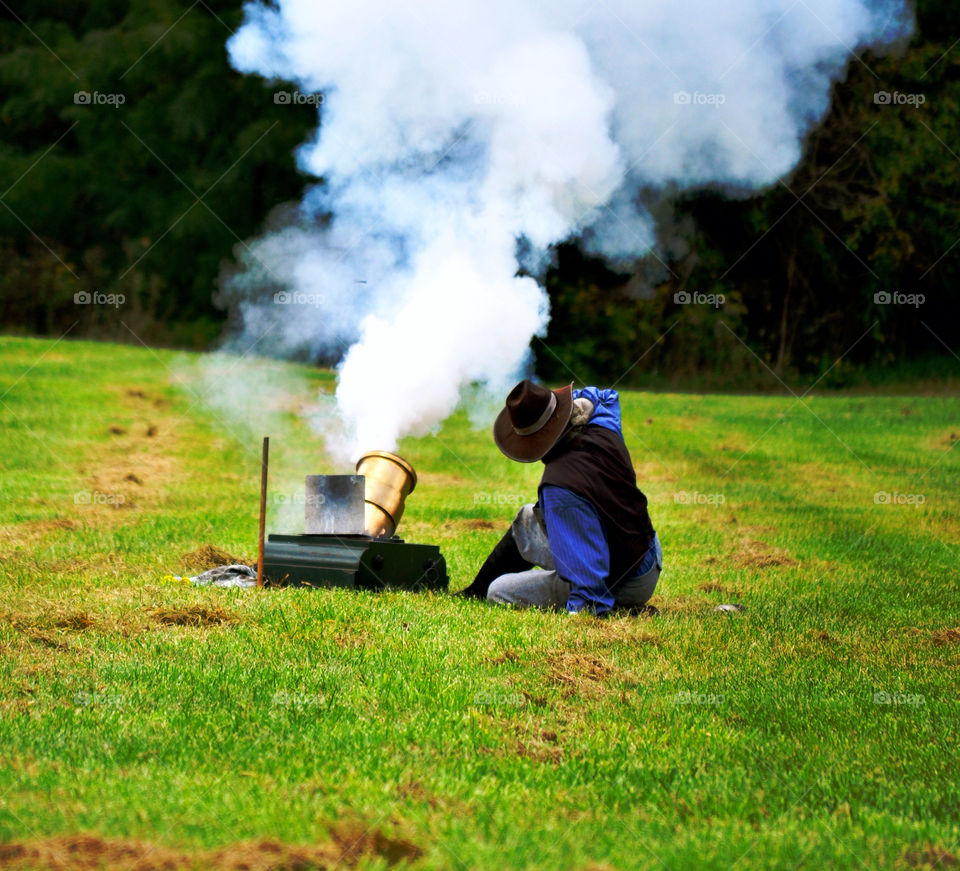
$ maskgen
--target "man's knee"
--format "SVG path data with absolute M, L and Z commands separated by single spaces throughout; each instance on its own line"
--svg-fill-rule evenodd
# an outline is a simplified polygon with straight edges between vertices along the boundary
M 514 601 L 509 589 L 510 585 L 509 576 L 506 575 L 494 580 L 490 585 L 487 592 L 487 600 L 499 604 L 510 604 Z
M 487 597 L 488 601 L 500 604 L 524 607 L 538 603 L 530 595 L 536 591 L 531 588 L 531 581 L 540 575 L 545 573 L 539 570 L 529 570 L 531 571 L 504 574 L 492 582 L 488 590 Z
M 569 584 L 559 579 L 556 572 L 542 569 L 534 569 L 528 571 L 503 575 L 492 582 L 487 593 L 488 600 L 500 604 L 508 604 L 517 607 L 531 607 L 544 608 L 563 607 L 569 594 Z

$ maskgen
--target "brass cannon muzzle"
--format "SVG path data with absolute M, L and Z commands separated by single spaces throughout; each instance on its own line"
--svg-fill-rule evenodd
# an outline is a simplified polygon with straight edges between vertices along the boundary
M 417 476 L 412 466 L 402 458 L 392 453 L 383 451 L 372 451 L 361 456 L 356 465 L 356 473 L 365 476 L 365 510 L 364 514 L 365 534 L 376 537 L 392 537 L 403 515 L 405 499 L 416 488 Z

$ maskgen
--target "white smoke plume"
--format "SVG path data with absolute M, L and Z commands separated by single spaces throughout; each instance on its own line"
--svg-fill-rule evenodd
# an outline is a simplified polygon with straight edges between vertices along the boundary
M 580 0 L 464 0 L 454 3 L 437 0 L 279 0 L 245 6 L 245 23 L 228 44 L 231 61 L 238 70 L 295 82 L 303 93 L 323 93 L 317 136 L 298 153 L 301 166 L 320 180 L 294 218 L 239 253 L 239 269 L 225 283 L 224 298 L 232 302 L 246 339 L 266 338 L 275 353 L 339 359 L 335 433 L 322 423 L 329 449 L 344 462 L 369 449 L 392 449 L 402 435 L 426 433 L 455 409 L 465 385 L 481 383 L 501 392 L 525 370 L 531 337 L 544 331 L 548 317 L 547 295 L 533 278 L 518 276 L 517 244 L 542 255 L 553 244 L 585 231 L 592 248 L 613 258 L 639 257 L 655 243 L 654 222 L 635 202 L 638 188 L 673 190 L 720 183 L 742 191 L 770 184 L 798 163 L 803 135 L 826 111 L 831 84 L 857 49 L 893 42 L 910 28 L 903 0 Z

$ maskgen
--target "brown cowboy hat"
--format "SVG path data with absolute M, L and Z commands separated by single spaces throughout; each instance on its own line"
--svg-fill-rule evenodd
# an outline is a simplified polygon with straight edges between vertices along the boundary
M 573 407 L 572 384 L 553 391 L 526 379 L 515 386 L 508 396 L 504 407 L 494 423 L 493 434 L 497 446 L 506 457 L 519 462 L 534 462 L 543 458 L 561 437 L 569 422 Z

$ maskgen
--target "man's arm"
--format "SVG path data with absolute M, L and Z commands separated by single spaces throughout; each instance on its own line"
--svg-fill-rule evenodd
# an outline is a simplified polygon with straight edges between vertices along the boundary
M 614 598 L 606 586 L 606 580 L 609 574 L 609 550 L 605 534 L 597 511 L 589 501 L 564 488 L 546 485 L 541 488 L 541 502 L 552 556 L 559 576 L 572 585 L 566 608 L 570 613 L 589 608 L 601 615 L 613 608 Z
M 574 400 L 581 398 L 589 400 L 594 405 L 594 412 L 589 421 L 590 424 L 603 426 L 621 434 L 621 415 L 618 391 L 611 389 L 601 389 L 592 386 L 573 391 Z

